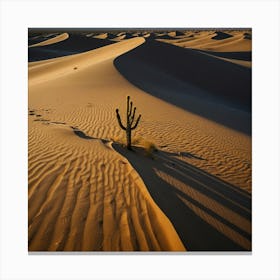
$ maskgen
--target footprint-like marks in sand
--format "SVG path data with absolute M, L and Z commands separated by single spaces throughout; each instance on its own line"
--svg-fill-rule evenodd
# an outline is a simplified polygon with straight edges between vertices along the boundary
M 31 116 L 35 116 L 35 117 L 34 121 L 41 122 L 45 124 L 46 125 L 52 124 L 53 125 L 64 125 L 69 127 L 73 130 L 74 134 L 80 138 L 90 140 L 101 140 L 103 144 L 105 144 L 110 141 L 104 139 L 96 138 L 88 135 L 77 127 L 70 125 L 65 122 L 56 121 L 52 121 L 48 119 L 46 119 L 42 117 L 42 113 L 38 113 L 37 114 L 38 110 L 32 109 L 29 110 L 29 115 Z M 48 109 L 44 109 L 39 111 L 45 111 L 43 112 L 49 113 L 50 110 Z

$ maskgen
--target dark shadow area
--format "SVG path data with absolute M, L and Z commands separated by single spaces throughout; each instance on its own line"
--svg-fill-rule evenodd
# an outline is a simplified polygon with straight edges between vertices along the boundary
M 210 39 L 218 40 L 222 40 L 232 37 L 232 35 L 230 35 L 230 34 L 218 31 L 217 31 L 215 36 L 214 36 Z
M 75 134 L 76 135 L 81 138 L 86 139 L 97 139 L 95 138 L 91 137 L 87 135 L 82 131 L 75 127 L 71 126 L 70 126 Z
M 139 88 L 155 96 L 184 109 L 226 126 L 242 132 L 251 135 L 251 69 L 212 57 L 199 51 L 179 47 L 169 44 L 153 40 L 146 40 L 145 43 L 115 59 L 114 64 L 118 71 L 130 82 Z
M 244 229 L 243 220 L 251 222 L 251 195 L 243 190 L 226 182 L 183 161 L 174 158 L 171 154 L 161 151 L 156 152 L 156 160 L 146 158 L 142 149 L 134 146 L 133 151 L 129 151 L 117 144 L 113 144 L 113 148 L 123 156 L 127 158 L 132 165 L 142 178 L 152 197 L 156 203 L 170 220 L 175 228 L 183 243 L 189 251 L 247 251 L 251 250 L 251 245 L 245 248 L 235 242 L 221 232 L 209 222 L 214 220 L 228 227 L 233 232 L 241 236 L 251 244 L 251 228 L 248 233 Z M 204 202 L 197 197 L 188 195 L 194 191 L 198 192 L 201 194 L 238 214 L 242 219 L 237 223 L 223 217 L 214 211 L 216 209 L 207 207 Z M 173 186 L 159 176 L 158 172 L 166 174 L 185 184 L 185 189 Z M 207 221 L 203 219 L 194 211 L 194 207 L 210 217 Z
M 185 33 L 180 31 L 175 31 L 175 36 L 185 36 Z
M 31 45 L 39 43 L 44 41 L 55 37 L 59 35 L 59 33 L 48 34 L 36 33 L 31 33 L 33 34 L 29 35 L 28 41 L 28 45 Z
M 34 121 L 47 122 L 51 121 L 47 119 L 39 118 L 41 119 L 35 119 Z
M 92 137 L 87 135 L 82 131 L 80 130 L 76 127 L 70 126 L 70 129 L 71 127 L 75 135 L 79 137 L 80 138 L 88 140 L 99 140 L 104 144 L 106 148 L 110 149 L 111 148 L 106 145 L 106 143 L 107 145 L 110 141 L 106 139 Z M 52 123 L 57 124 L 66 124 L 64 123 L 56 122 L 52 122 Z
M 59 122 L 55 121 L 50 123 L 56 124 L 60 124 L 65 125 L 67 123 L 63 122 Z
M 69 38 L 65 40 L 52 44 L 45 46 L 41 46 L 28 48 L 28 62 L 43 60 L 64 56 L 75 54 L 95 49 L 111 44 L 115 42 L 109 40 L 92 38 L 81 34 L 69 34 Z
M 166 34 L 164 35 L 159 35 L 154 38 L 159 39 L 175 40 L 179 38 L 172 37 Z
M 244 38 L 245 39 L 252 40 L 252 35 L 249 33 L 245 32 L 244 35 L 243 39 Z

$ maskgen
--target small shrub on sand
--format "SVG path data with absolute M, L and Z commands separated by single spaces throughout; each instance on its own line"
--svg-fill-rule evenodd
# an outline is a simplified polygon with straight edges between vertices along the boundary
M 147 157 L 154 159 L 154 155 L 153 154 L 158 151 L 157 147 L 156 146 L 153 142 L 147 140 L 140 136 L 135 136 L 132 141 L 132 145 L 139 148 L 142 148 L 143 150 L 144 155 Z M 112 141 L 121 144 L 124 148 L 126 145 L 126 138 L 124 137 L 118 136 L 114 136 L 109 139 Z
M 145 155 L 150 158 L 154 159 L 154 157 L 153 153 L 157 151 L 157 148 L 155 144 L 149 141 L 145 140 L 142 144 L 145 151 Z
M 143 138 L 139 136 L 137 137 L 138 136 L 134 136 L 132 140 L 132 144 L 134 145 L 138 145 L 142 143 L 141 142 L 143 141 Z

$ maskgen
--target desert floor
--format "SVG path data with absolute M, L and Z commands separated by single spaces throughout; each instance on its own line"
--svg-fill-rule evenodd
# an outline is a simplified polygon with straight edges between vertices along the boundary
M 233 30 L 139 31 L 115 32 L 49 32 L 29 34 L 28 94 L 28 245 L 30 251 L 251 251 L 251 175 L 252 167 L 251 134 L 251 30 Z M 139 125 L 132 133 L 133 151 L 129 151 L 124 147 L 125 133 L 118 125 L 115 109 L 119 108 L 122 120 L 125 120 L 126 100 L 128 94 L 137 108 L 136 115 L 142 115 Z

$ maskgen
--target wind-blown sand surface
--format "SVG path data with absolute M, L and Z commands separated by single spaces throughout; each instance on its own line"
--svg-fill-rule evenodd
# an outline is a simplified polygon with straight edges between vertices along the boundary
M 37 62 L 29 62 L 29 189 L 28 193 L 29 211 L 29 251 L 128 251 L 132 250 L 153 251 L 218 250 L 224 251 L 239 250 L 251 250 L 251 156 L 250 69 L 222 60 L 218 56 L 191 49 L 185 49 L 166 42 L 153 41 L 157 36 L 138 33 L 128 34 L 120 32 L 113 37 L 103 31 L 100 35 L 93 33 L 89 36 L 71 36 L 62 41 L 30 48 L 38 51 L 29 54 L 29 59 L 36 57 Z M 117 122 L 114 109 L 119 108 L 123 119 L 128 94 L 143 117 L 132 137 L 138 141 L 134 144 L 134 151 L 128 151 L 118 142 L 125 137 Z M 201 73 L 202 86 L 180 60 L 190 62 L 189 67 L 195 71 L 195 65 L 202 63 L 206 70 Z M 144 148 L 150 142 L 155 143 L 157 150 L 150 158 Z M 191 36 L 183 33 L 168 33 L 169 37 Z M 86 40 L 93 40 L 91 44 L 92 50 L 88 50 Z M 55 50 L 58 55 L 50 59 L 49 53 Z M 229 85 L 226 79 L 229 74 L 234 83 Z M 97 48 L 93 46 L 97 40 L 102 41 Z M 77 54 L 67 55 L 70 49 Z M 223 89 L 227 89 L 230 94 L 223 94 Z
M 69 34 L 68 33 L 65 33 L 58 35 L 52 38 L 45 40 L 41 42 L 30 45 L 29 47 L 34 47 L 45 46 L 57 43 L 65 40 L 69 38 Z

